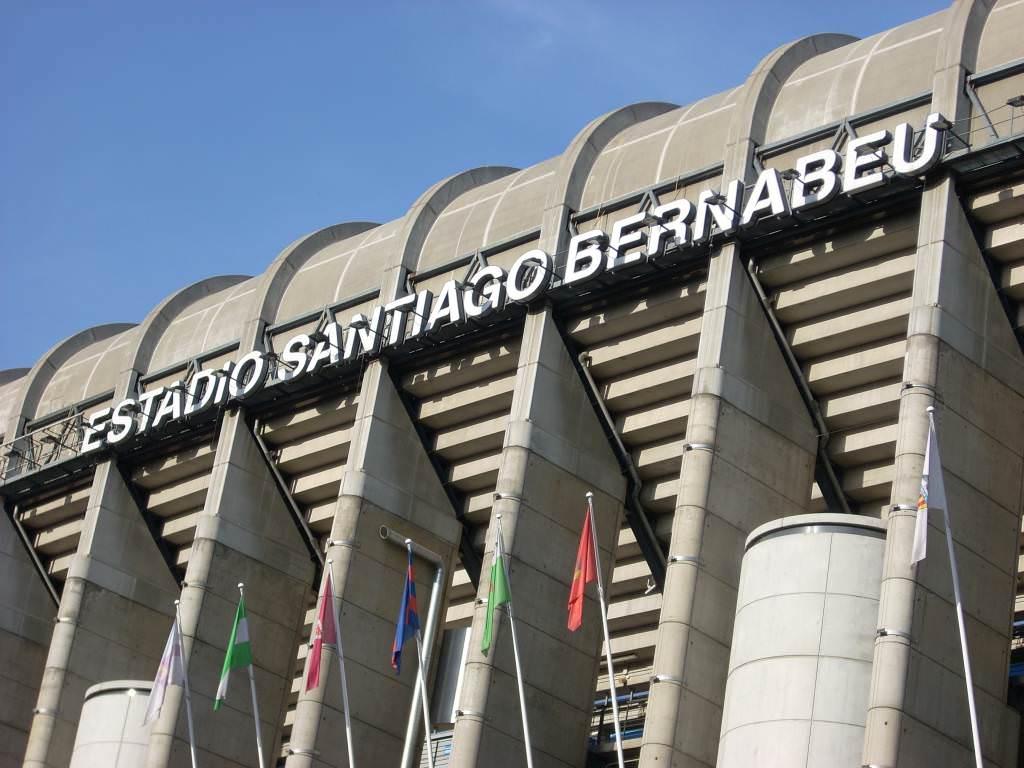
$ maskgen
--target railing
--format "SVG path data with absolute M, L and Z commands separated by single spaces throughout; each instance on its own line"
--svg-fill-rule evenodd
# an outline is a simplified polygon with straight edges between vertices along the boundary
M 624 745 L 632 740 L 639 739 L 643 734 L 649 690 L 634 690 L 625 693 L 621 693 L 616 697 L 619 713 L 619 722 Z M 611 697 L 607 696 L 595 701 L 591 724 L 590 747 L 592 751 L 602 751 L 614 746 L 616 736 Z
M 80 454 L 84 422 L 84 413 L 76 412 L 26 433 L 0 446 L 0 486 L 14 478 Z

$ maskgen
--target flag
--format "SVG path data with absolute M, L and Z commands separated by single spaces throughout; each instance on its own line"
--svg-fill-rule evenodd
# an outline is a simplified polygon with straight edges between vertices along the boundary
M 405 643 L 409 638 L 414 636 L 420 627 L 414 579 L 412 550 L 407 550 L 408 562 L 404 589 L 398 617 L 395 636 L 392 650 L 391 665 L 396 673 L 400 672 L 402 650 Z
M 568 627 L 569 631 L 575 631 L 582 626 L 585 585 L 597 579 L 593 535 L 589 503 L 585 516 L 574 569 L 568 604 Z
M 305 688 L 306 692 L 320 685 L 320 673 L 322 649 L 324 644 L 336 645 L 339 632 L 338 621 L 334 605 L 333 584 L 332 573 L 328 567 L 325 582 L 324 591 L 321 597 L 316 620 L 312 636 L 311 658 L 308 666 Z
M 911 558 L 911 563 L 915 564 L 926 557 L 929 509 L 947 511 L 942 469 L 937 436 L 933 419 L 929 416 L 930 421 L 928 439 L 921 481 Z
M 230 673 L 231 669 L 246 667 L 252 664 L 252 655 L 244 599 L 244 595 L 240 597 L 222 669 L 221 676 L 214 704 L 214 710 L 218 710 L 221 702 L 225 701 Z
M 505 565 L 502 539 L 499 531 L 496 536 L 496 540 L 487 601 L 486 618 L 481 650 L 486 655 L 491 647 L 494 617 L 495 612 L 498 607 L 511 602 L 511 594 Z
M 157 718 L 162 708 L 167 687 L 171 685 L 185 685 L 185 674 L 181 641 L 178 623 L 176 618 L 168 636 L 151 691 L 147 710 L 143 722 L 144 726 Z

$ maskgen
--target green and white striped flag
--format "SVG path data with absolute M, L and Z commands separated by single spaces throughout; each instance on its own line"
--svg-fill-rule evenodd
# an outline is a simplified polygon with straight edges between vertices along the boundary
M 252 655 L 245 607 L 244 596 L 240 596 L 228 646 L 222 669 L 221 676 L 214 704 L 214 710 L 219 709 L 221 702 L 226 699 L 230 670 L 237 668 L 249 667 L 252 663 Z

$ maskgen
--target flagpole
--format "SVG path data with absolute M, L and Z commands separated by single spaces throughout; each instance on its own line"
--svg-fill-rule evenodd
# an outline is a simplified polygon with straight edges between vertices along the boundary
M 617 758 L 619 768 L 624 768 L 624 759 L 614 670 L 610 642 L 610 637 L 599 549 L 597 541 L 596 524 L 593 502 L 594 494 L 588 490 L 586 494 L 590 524 L 592 545 L 595 559 L 597 584 L 605 647 L 606 663 L 608 672 L 616 743 Z
M 349 768 L 355 768 L 353 737 L 344 656 L 341 634 L 341 627 L 334 599 L 333 575 L 331 569 L 332 559 L 327 559 L 325 570 L 325 582 L 330 579 L 331 587 L 332 603 L 330 607 L 334 621 L 337 650 L 337 658 L 338 662 L 345 721 L 346 737 L 349 761 Z
M 429 768 L 434 768 L 434 761 L 431 742 L 431 726 L 429 712 L 428 694 L 425 676 L 426 665 L 423 653 L 422 639 L 420 630 L 417 626 L 416 633 L 416 642 L 418 659 L 417 682 L 422 692 L 421 702 L 422 706 L 425 732 L 425 742 Z M 412 556 L 412 539 L 406 539 L 405 543 L 410 559 Z
M 965 621 L 960 589 L 958 568 L 948 510 L 948 500 L 943 498 L 943 511 L 946 539 L 951 571 L 956 614 L 965 676 L 976 768 L 983 768 L 983 761 L 975 699 L 972 673 L 968 651 Z M 927 408 L 931 433 L 937 435 L 934 422 L 934 405 Z M 939 461 L 939 473 L 943 470 Z M 929 466 L 929 474 L 933 471 Z
M 250 684 L 253 709 L 259 765 L 260 768 L 267 768 L 264 756 L 256 689 L 255 677 L 253 665 L 251 662 L 248 666 L 248 673 Z M 241 598 L 244 599 L 244 583 L 240 582 L 237 584 Z
M 197 759 L 196 745 L 188 675 L 188 671 L 185 659 L 183 639 L 180 620 L 180 600 L 175 600 L 175 629 L 179 649 L 181 653 L 180 662 L 182 666 L 183 683 L 187 722 L 189 737 L 191 762 L 192 768 L 197 768 L 198 764 Z
M 510 631 L 512 637 L 513 651 L 517 677 L 517 684 L 519 696 L 525 748 L 526 754 L 527 768 L 533 768 L 532 751 L 525 700 L 524 685 L 512 604 L 513 600 L 509 599 L 505 606 L 508 614 Z M 504 560 L 504 551 L 501 521 L 502 514 L 497 512 L 496 517 L 497 524 L 496 551 L 495 557 L 499 558 L 500 567 L 505 571 L 506 584 L 509 580 Z

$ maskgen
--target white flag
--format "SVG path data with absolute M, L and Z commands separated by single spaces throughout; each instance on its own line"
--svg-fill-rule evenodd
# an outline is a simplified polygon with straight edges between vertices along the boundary
M 928 521 L 929 509 L 947 511 L 946 501 L 938 443 L 933 419 L 929 414 L 929 433 L 922 476 L 911 558 L 911 563 L 914 564 L 926 558 Z
M 151 691 L 147 711 L 143 722 L 144 726 L 158 717 L 162 707 L 167 687 L 172 684 L 185 685 L 185 672 L 183 662 L 180 628 L 176 619 L 172 625 Z

